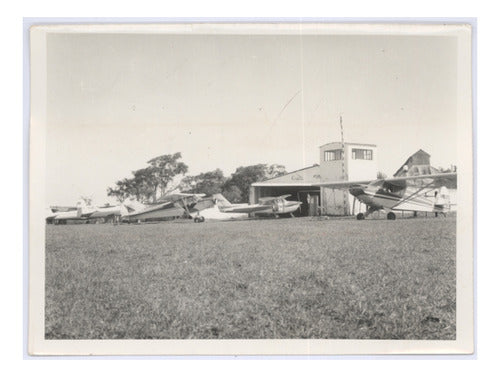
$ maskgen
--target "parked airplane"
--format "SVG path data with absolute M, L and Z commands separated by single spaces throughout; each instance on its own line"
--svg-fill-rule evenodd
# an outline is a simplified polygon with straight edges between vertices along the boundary
M 232 204 L 221 194 L 215 194 L 213 197 L 220 211 L 224 213 L 253 213 L 257 215 L 273 215 L 277 217 L 281 214 L 290 214 L 293 218 L 293 213 L 299 208 L 302 202 L 298 201 L 288 201 L 285 199 L 291 195 L 285 195 L 277 197 L 261 197 L 258 204 Z
M 61 210 L 61 207 L 53 207 L 46 215 L 46 221 L 56 224 L 65 224 L 69 221 L 78 221 L 95 222 L 104 221 L 107 219 L 115 219 L 119 216 L 125 216 L 128 212 L 124 205 L 110 206 L 106 206 L 100 207 L 84 205 L 80 202 L 76 206 L 68 210 Z
M 204 216 L 205 220 L 212 221 L 228 221 L 235 220 L 248 219 L 248 213 L 227 213 L 220 210 L 218 206 L 214 205 L 215 206 L 200 211 L 200 216 Z
M 327 182 L 318 185 L 322 187 L 327 187 L 335 189 L 348 189 L 350 193 L 358 200 L 367 205 L 367 211 L 363 213 L 358 213 L 356 217 L 359 221 L 374 212 L 382 209 L 389 210 L 387 214 L 387 219 L 394 220 L 396 217 L 393 211 L 411 211 L 432 212 L 436 214 L 449 212 L 450 206 L 450 198 L 447 188 L 442 184 L 452 181 L 456 182 L 457 177 L 457 173 L 442 173 L 438 174 L 434 174 L 415 176 L 397 177 L 372 181 L 350 181 Z
M 123 205 L 117 205 L 115 206 L 110 206 L 94 207 L 95 211 L 91 213 L 91 214 L 87 216 L 90 221 L 103 222 L 107 219 L 112 219 L 116 222 L 118 218 L 128 215 L 128 209 Z
M 47 213 L 46 217 L 46 221 L 56 224 L 65 224 L 69 221 L 80 220 L 84 220 L 88 218 L 92 213 L 96 211 L 96 207 L 84 205 L 82 202 L 78 202 L 76 207 L 51 207 L 52 214 Z
M 58 212 L 57 210 L 51 207 L 45 209 L 45 219 L 47 224 L 53 223 L 54 218 L 57 216 Z
M 205 194 L 170 193 L 158 199 L 154 204 L 147 205 L 131 202 L 125 203 L 129 210 L 128 214 L 123 218 L 124 221 L 133 222 L 139 222 L 149 220 L 158 220 L 168 218 L 180 217 L 184 215 L 194 219 L 194 222 L 204 222 L 204 217 L 199 215 L 199 211 L 213 206 L 214 204 L 211 199 L 204 198 Z

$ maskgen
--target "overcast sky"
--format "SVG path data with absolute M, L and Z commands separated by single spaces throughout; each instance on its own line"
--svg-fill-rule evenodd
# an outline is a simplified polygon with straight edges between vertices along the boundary
M 390 176 L 412 154 L 420 148 L 428 152 L 433 166 L 449 167 L 457 161 L 457 39 L 450 37 L 314 35 L 177 35 L 153 34 L 50 34 L 47 38 L 47 205 L 73 205 L 80 196 L 92 196 L 96 205 L 114 201 L 106 196 L 106 188 L 135 170 L 144 167 L 149 159 L 162 154 L 181 153 L 191 175 L 220 168 L 228 177 L 237 167 L 260 163 L 283 164 L 289 172 L 319 162 L 319 146 L 331 141 L 340 141 L 339 115 L 343 117 L 345 141 L 377 144 L 380 170 Z

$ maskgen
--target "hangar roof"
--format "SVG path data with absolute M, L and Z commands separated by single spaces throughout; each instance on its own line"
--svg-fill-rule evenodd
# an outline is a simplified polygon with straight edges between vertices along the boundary
M 252 183 L 252 186 L 256 187 L 277 186 L 304 186 L 308 187 L 317 185 L 321 182 L 320 169 L 319 165 L 315 164 L 315 165 L 294 171 L 281 176 L 269 179 L 264 181 Z

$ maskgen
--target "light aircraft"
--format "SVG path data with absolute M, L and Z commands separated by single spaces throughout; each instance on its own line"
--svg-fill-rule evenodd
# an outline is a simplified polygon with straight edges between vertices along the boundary
M 75 207 L 52 206 L 47 210 L 46 217 L 46 223 L 62 224 L 66 224 L 68 222 L 66 221 L 84 220 L 94 212 L 96 211 L 96 208 L 92 206 L 88 206 L 83 203 L 84 202 L 78 201 Z
M 50 206 L 45 209 L 45 218 L 47 223 L 53 223 L 56 216 L 60 215 L 61 213 L 66 212 L 74 211 L 76 215 L 76 212 L 78 208 L 77 206 Z
M 441 173 L 435 174 L 399 177 L 369 181 L 348 181 L 326 182 L 319 184 L 319 186 L 337 189 L 348 189 L 350 194 L 367 206 L 367 211 L 363 213 L 358 213 L 356 217 L 360 221 L 372 213 L 379 210 L 389 210 L 386 218 L 393 221 L 396 217 L 393 211 L 431 212 L 436 214 L 449 212 L 450 206 L 450 199 L 448 190 L 444 185 L 445 182 L 456 182 L 457 177 L 457 173 Z
M 204 217 L 199 215 L 199 211 L 214 206 L 213 200 L 204 198 L 206 194 L 197 194 L 179 193 L 170 193 L 160 198 L 154 203 L 147 205 L 131 202 L 125 204 L 129 210 L 128 214 L 124 216 L 123 221 L 136 222 L 156 220 L 179 217 L 185 214 L 188 218 L 193 218 L 195 222 L 204 222 Z
M 45 211 L 45 215 L 46 223 L 49 224 L 53 223 L 54 218 L 57 216 L 58 212 L 58 211 L 53 208 L 46 208 Z
M 110 206 L 94 207 L 95 211 L 86 216 L 90 221 L 103 222 L 107 219 L 113 219 L 113 221 L 117 221 L 118 218 L 124 216 L 128 214 L 127 208 L 123 205 L 118 205 L 114 206 Z
M 293 213 L 299 208 L 302 202 L 298 201 L 288 201 L 285 199 L 291 195 L 286 195 L 275 197 L 261 197 L 258 204 L 232 204 L 221 194 L 215 194 L 213 197 L 220 211 L 224 213 L 252 213 L 258 215 L 273 215 L 277 217 L 281 214 L 290 214 L 293 218 Z
M 67 207 L 68 210 L 63 210 L 66 208 L 60 207 L 54 207 L 49 210 L 46 215 L 46 221 L 56 224 L 65 224 L 69 221 L 77 221 L 82 220 L 86 222 L 103 222 L 107 219 L 111 218 L 116 219 L 117 216 L 125 216 L 128 212 L 124 205 L 110 206 L 106 206 L 100 207 L 84 205 L 80 202 L 78 202 L 76 207 Z
M 204 217 L 206 220 L 219 221 L 228 221 L 235 220 L 248 219 L 248 213 L 230 213 L 222 212 L 215 204 L 215 206 L 200 211 L 200 215 Z

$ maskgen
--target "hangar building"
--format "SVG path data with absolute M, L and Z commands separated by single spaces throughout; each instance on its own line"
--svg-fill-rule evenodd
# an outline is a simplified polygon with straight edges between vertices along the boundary
M 345 190 L 326 188 L 317 186 L 322 182 L 350 180 L 376 180 L 378 170 L 377 153 L 377 146 L 372 144 L 344 143 L 344 149 L 341 142 L 332 142 L 319 147 L 320 156 L 319 165 L 315 165 L 291 172 L 285 175 L 260 182 L 252 183 L 250 190 L 250 204 L 258 203 L 259 198 L 268 196 L 291 195 L 291 200 L 299 200 L 303 203 L 296 215 L 302 216 L 327 215 L 348 215 L 360 212 L 365 210 L 364 205 L 357 201 Z M 344 150 L 346 155 L 343 160 Z

